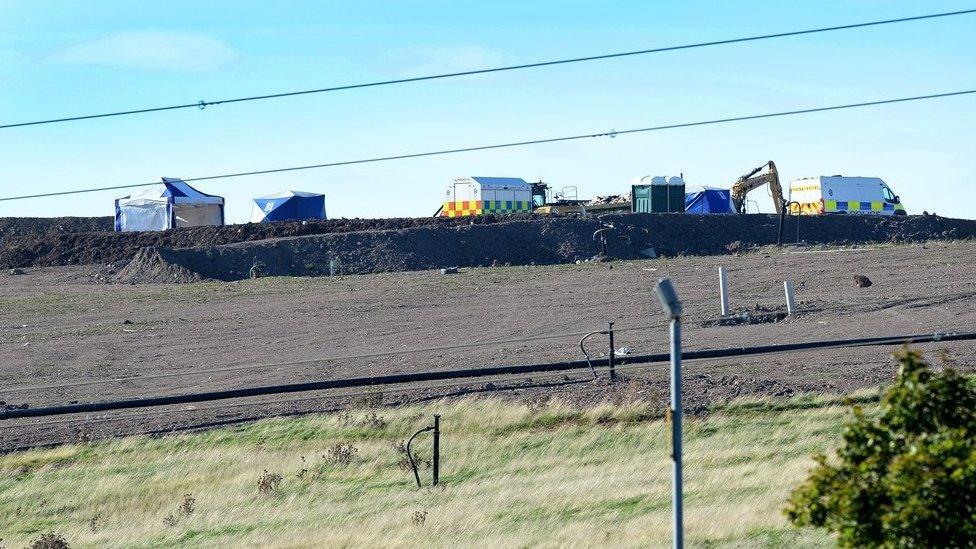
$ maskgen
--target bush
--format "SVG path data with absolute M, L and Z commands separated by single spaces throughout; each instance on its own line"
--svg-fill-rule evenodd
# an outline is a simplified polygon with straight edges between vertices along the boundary
M 950 369 L 935 375 L 916 352 L 906 351 L 897 356 L 900 366 L 895 383 L 882 397 L 878 413 L 867 414 L 859 407 L 853 408 L 853 417 L 845 425 L 836 459 L 830 460 L 823 454 L 814 456 L 816 463 L 808 479 L 789 496 L 785 514 L 794 525 L 821 527 L 838 534 L 838 545 L 848 547 L 976 547 L 976 387 L 973 382 Z
M 34 540 L 28 547 L 28 549 L 70 549 L 70 546 L 64 537 L 58 533 L 50 532 L 41 535 L 38 539 Z

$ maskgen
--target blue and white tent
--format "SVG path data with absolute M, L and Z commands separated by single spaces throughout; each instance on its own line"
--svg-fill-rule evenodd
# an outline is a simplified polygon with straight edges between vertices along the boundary
M 162 183 L 149 186 L 131 195 L 115 200 L 115 231 L 146 231 L 165 230 L 178 227 L 213 225 L 219 226 L 224 224 L 224 201 L 222 197 L 205 194 L 195 189 L 180 179 L 164 177 Z
M 730 190 L 712 187 L 700 186 L 702 187 L 690 187 L 686 189 L 685 198 L 685 209 L 686 213 L 702 214 L 731 214 L 736 213 L 731 200 Z
M 320 219 L 326 219 L 326 213 L 324 199 L 324 195 L 315 193 L 296 191 L 284 191 L 270 195 L 253 199 L 251 221 L 256 223 L 291 220 Z

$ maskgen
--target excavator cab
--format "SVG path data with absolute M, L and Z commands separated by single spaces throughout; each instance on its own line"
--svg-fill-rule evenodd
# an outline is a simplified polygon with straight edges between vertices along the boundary
M 549 198 L 550 190 L 549 186 L 540 180 L 538 183 L 531 183 L 533 209 L 542 207 L 551 202 Z

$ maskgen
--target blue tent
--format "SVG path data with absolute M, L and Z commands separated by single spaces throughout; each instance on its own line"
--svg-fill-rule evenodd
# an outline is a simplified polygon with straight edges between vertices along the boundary
M 224 198 L 200 192 L 178 178 L 163 177 L 161 183 L 148 186 L 128 196 L 115 200 L 115 231 L 145 231 L 164 230 L 180 227 L 211 225 L 221 226 L 224 222 Z
M 687 191 L 685 195 L 685 213 L 706 214 L 731 214 L 736 213 L 731 200 L 730 190 L 711 187 L 701 187 Z
M 320 219 L 326 219 L 326 213 L 323 194 L 295 191 L 284 191 L 263 197 L 253 199 L 251 222 L 267 222 L 291 220 Z

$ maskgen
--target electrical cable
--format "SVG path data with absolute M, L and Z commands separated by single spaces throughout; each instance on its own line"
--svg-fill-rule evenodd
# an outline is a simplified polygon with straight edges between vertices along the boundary
M 621 130 L 613 130 L 596 133 L 537 139 L 495 144 L 375 157 L 353 160 L 280 168 L 249 171 L 182 179 L 186 182 L 194 182 L 317 169 L 419 158 L 536 145 L 606 137 L 614 138 L 621 135 L 659 131 L 805 114 L 884 105 L 967 95 L 976 93 L 976 89 L 965 90 L 863 102 L 732 117 Z M 0 197 L 0 202 L 8 201 L 50 197 L 143 187 L 157 183 L 128 184 L 14 196 Z
M 342 361 L 455 350 L 501 345 L 506 345 L 582 336 L 590 332 L 573 332 L 534 336 L 512 339 L 458 344 L 401 350 L 345 355 L 334 355 L 295 361 L 222 367 L 206 369 L 182 371 L 173 371 L 137 376 L 108 378 L 65 382 L 40 385 L 0 388 L 0 394 L 86 386 L 110 383 L 130 382 L 186 376 L 195 376 L 222 373 L 268 369 L 328 362 Z M 654 326 L 638 326 L 615 329 L 615 333 L 649 329 Z
M 128 420 L 164 414 L 190 413 L 252 406 L 289 404 L 327 399 L 336 400 L 369 395 L 381 395 L 419 390 L 427 391 L 469 385 L 473 383 L 469 378 L 432 384 L 424 382 L 355 391 L 325 394 L 312 397 L 305 396 L 282 399 L 211 404 L 207 406 L 196 406 L 167 410 L 148 410 L 98 417 L 58 419 L 25 423 L 14 423 L 11 427 L 35 427 L 79 424 L 89 424 Z M 487 389 L 468 391 L 461 393 L 439 395 L 434 398 L 444 398 L 473 392 L 514 390 L 535 387 L 539 384 L 528 387 L 516 384 L 523 381 L 535 379 L 554 379 L 561 376 L 565 378 L 565 372 L 549 372 L 530 376 L 513 377 L 509 375 L 480 378 L 480 382 L 489 381 L 508 382 L 509 386 L 497 386 Z M 643 362 L 627 363 L 628 356 L 618 356 L 617 370 L 628 372 L 646 370 L 655 366 L 660 362 Z M 727 361 L 730 357 L 695 358 L 695 362 L 718 362 Z M 798 351 L 794 349 L 766 352 L 763 356 L 788 355 Z M 593 379 L 581 379 L 565 383 L 593 382 Z M 904 342 L 898 338 L 889 338 L 888 344 Z M 296 412 L 300 414 L 317 412 Z
M 582 337 L 579 343 L 580 349 L 584 356 L 588 366 L 591 371 L 594 380 L 598 378 L 595 368 L 592 363 L 589 355 L 585 347 L 585 343 L 588 338 L 595 335 L 604 334 L 604 335 L 610 333 L 606 331 L 595 331 L 589 333 Z
M 433 426 L 429 426 L 421 429 L 414 433 L 407 441 L 405 450 L 415 477 L 418 488 L 422 488 L 422 487 L 416 463 L 410 450 L 410 446 L 414 439 L 415 438 L 422 433 L 435 430 Z
M 740 43 L 821 33 L 956 16 L 976 13 L 976 9 L 956 11 L 817 28 L 695 43 L 548 61 L 413 77 L 276 93 L 210 101 L 201 100 L 197 102 L 112 112 L 6 124 L 0 125 L 2 129 L 68 122 L 195 108 L 202 110 L 209 106 L 264 100 L 410 83 L 502 72 L 619 58 Z
M 399 385 L 416 382 L 471 378 L 508 374 L 515 375 L 542 372 L 567 371 L 584 367 L 587 362 L 578 360 L 551 363 L 463 369 L 459 370 L 410 373 L 339 379 L 203 392 L 90 403 L 62 405 L 39 408 L 9 408 L 0 410 L 0 420 L 33 417 L 40 417 L 136 408 L 142 408 L 260 396 L 308 392 L 312 391 L 381 385 Z M 831 340 L 785 344 L 683 352 L 682 360 L 690 360 L 757 355 L 790 351 L 867 346 L 879 346 L 903 343 L 915 343 L 976 340 L 976 332 L 956 333 L 958 332 Z M 670 358 L 667 353 L 629 357 L 631 362 L 665 362 Z M 600 360 L 601 365 L 610 361 Z
M 438 383 L 419 382 L 410 384 L 371 388 L 362 390 L 322 394 L 312 397 L 304 396 L 280 399 L 239 402 L 220 402 L 216 404 L 159 410 L 155 409 L 95 417 L 46 420 L 12 424 L 11 427 L 33 427 L 112 422 L 167 414 L 190 413 L 201 411 L 209 411 L 252 406 L 289 404 L 327 399 L 335 400 L 413 391 L 426 391 L 471 385 L 475 382 L 469 378 Z M 565 372 L 552 372 L 519 377 L 504 375 L 479 378 L 478 383 L 483 384 L 494 382 L 513 384 L 532 379 L 554 379 L 566 376 Z M 481 391 L 512 390 L 532 387 L 517 385 L 509 385 L 477 390 Z M 632 365 L 634 369 L 651 367 L 646 365 Z M 581 379 L 572 382 L 591 382 L 592 379 Z M 450 395 L 438 395 L 438 399 Z

